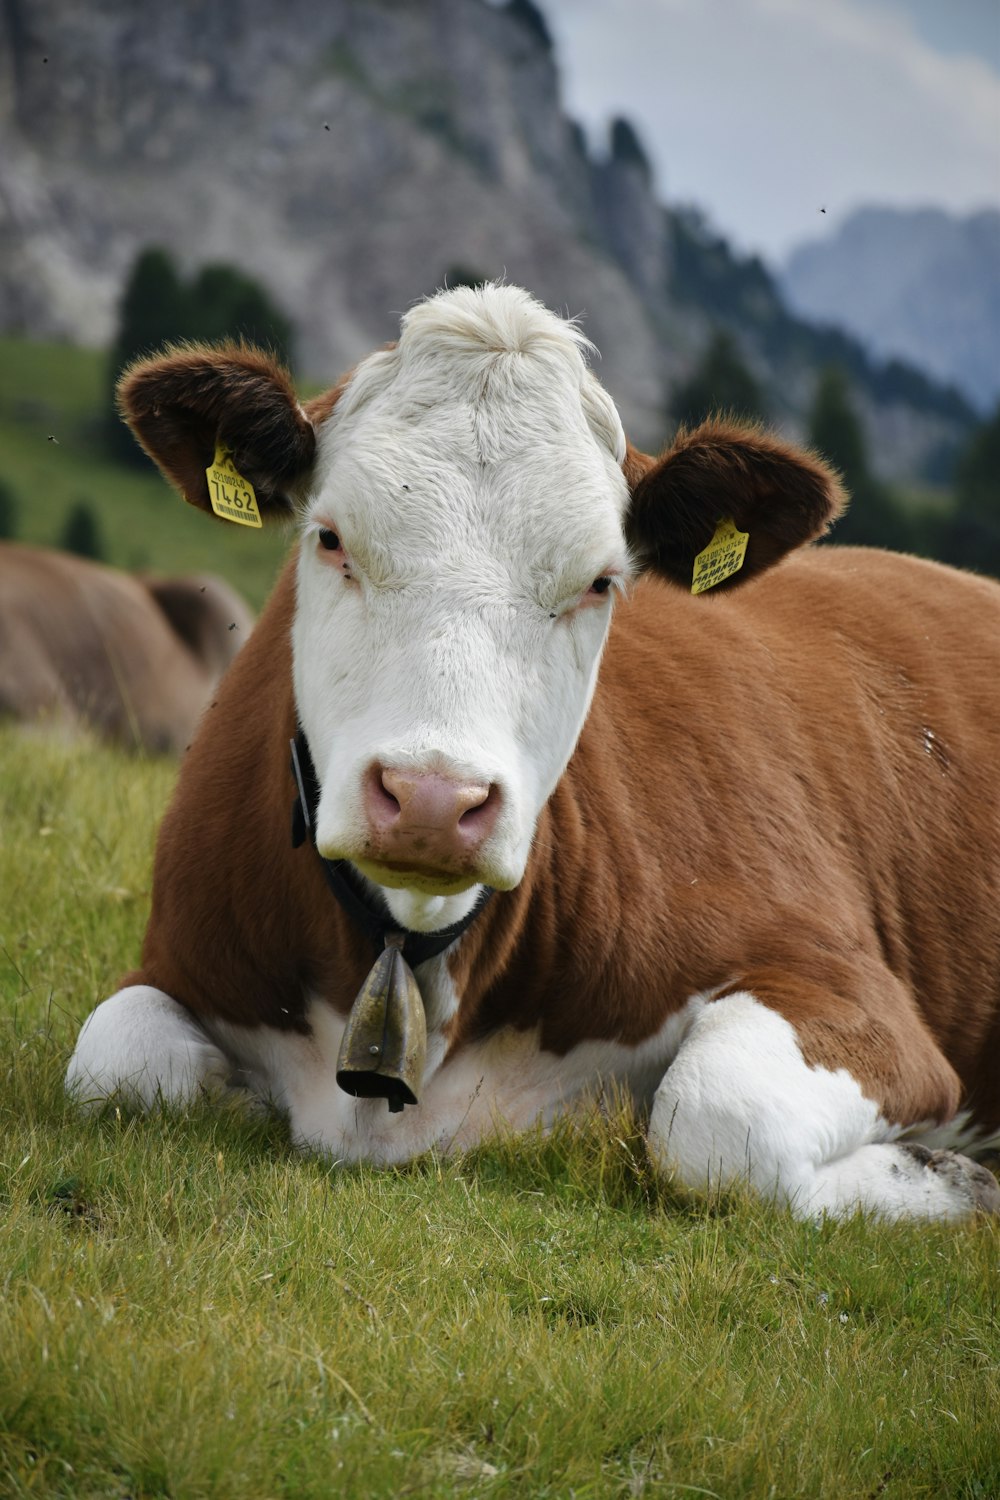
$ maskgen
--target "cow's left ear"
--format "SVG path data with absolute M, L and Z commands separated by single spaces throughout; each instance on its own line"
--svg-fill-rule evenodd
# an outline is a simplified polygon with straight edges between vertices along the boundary
M 786 553 L 825 533 L 847 501 L 836 473 L 815 455 L 793 447 L 753 427 L 712 419 L 690 432 L 681 432 L 671 447 L 658 459 L 650 459 L 630 447 L 623 468 L 631 489 L 631 503 L 625 524 L 627 537 L 639 564 L 690 590 L 696 557 L 708 547 L 721 523 L 729 521 L 748 538 L 742 567 L 719 580 L 718 588 L 732 587 L 763 571 Z
M 119 410 L 144 449 L 189 503 L 210 512 L 211 507 L 206 471 L 220 448 L 230 454 L 235 470 L 253 485 L 261 516 L 290 513 L 290 490 L 312 466 L 315 450 L 315 430 L 300 405 L 288 374 L 272 357 L 256 349 L 233 343 L 218 346 L 191 345 L 172 348 L 161 356 L 140 360 L 127 369 L 118 385 Z

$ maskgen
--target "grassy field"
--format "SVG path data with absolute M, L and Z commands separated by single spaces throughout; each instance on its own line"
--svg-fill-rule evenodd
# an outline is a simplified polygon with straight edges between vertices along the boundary
M 458 1160 L 425 1159 L 405 1170 L 344 1169 L 291 1152 L 282 1122 L 203 1110 L 185 1118 L 79 1117 L 65 1104 L 60 1081 L 79 1021 L 136 959 L 146 912 L 154 830 L 174 778 L 173 766 L 3 732 L 0 750 L 0 1495 L 192 1499 L 196 1497 L 459 1496 L 577 1497 L 677 1496 L 993 1500 L 1000 1494 L 1000 1234 L 995 1224 L 890 1228 L 862 1221 L 807 1226 L 751 1201 L 694 1202 L 651 1178 L 637 1124 L 624 1115 L 550 1137 L 498 1142 Z

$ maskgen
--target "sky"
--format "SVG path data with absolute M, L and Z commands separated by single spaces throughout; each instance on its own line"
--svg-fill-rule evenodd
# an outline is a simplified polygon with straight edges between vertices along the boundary
M 1000 205 L 1000 0 L 537 0 L 555 39 L 565 106 L 585 126 L 593 151 L 603 149 L 609 119 L 623 113 L 637 129 L 653 165 L 659 196 L 670 203 L 696 203 L 739 250 L 758 253 L 779 266 L 794 245 L 829 235 L 852 209 L 865 204 L 941 207 L 960 214 Z

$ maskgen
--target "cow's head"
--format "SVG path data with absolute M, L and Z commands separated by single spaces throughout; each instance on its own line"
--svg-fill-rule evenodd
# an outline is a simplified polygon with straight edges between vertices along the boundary
M 648 567 L 689 590 L 693 561 L 725 517 L 751 537 L 743 568 L 721 587 L 742 582 L 826 528 L 841 503 L 836 480 L 818 461 L 751 430 L 716 422 L 683 436 L 655 462 L 627 446 L 615 406 L 587 367 L 582 334 L 516 288 L 495 285 L 440 293 L 405 316 L 398 345 L 368 357 L 340 387 L 301 407 L 284 373 L 265 356 L 238 347 L 185 349 L 133 366 L 121 383 L 121 408 L 142 443 L 190 502 L 209 509 L 205 472 L 220 441 L 255 488 L 262 513 L 297 515 L 301 533 L 293 643 L 296 704 L 320 781 L 316 843 L 327 857 L 348 859 L 381 888 L 396 921 L 427 931 L 457 921 L 470 909 L 482 884 L 510 889 L 523 874 L 538 816 L 567 764 L 586 716 L 613 608 L 635 572 Z

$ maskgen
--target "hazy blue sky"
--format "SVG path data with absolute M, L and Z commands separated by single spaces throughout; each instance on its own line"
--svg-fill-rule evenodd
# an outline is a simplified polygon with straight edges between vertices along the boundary
M 603 143 L 608 118 L 622 112 L 637 126 L 654 165 L 661 196 L 702 205 L 715 225 L 740 248 L 758 250 L 777 263 L 794 243 L 826 233 L 859 204 L 935 205 L 961 212 L 1000 204 L 1000 0 L 537 0 L 555 36 L 567 108 L 584 124 L 595 148 Z

